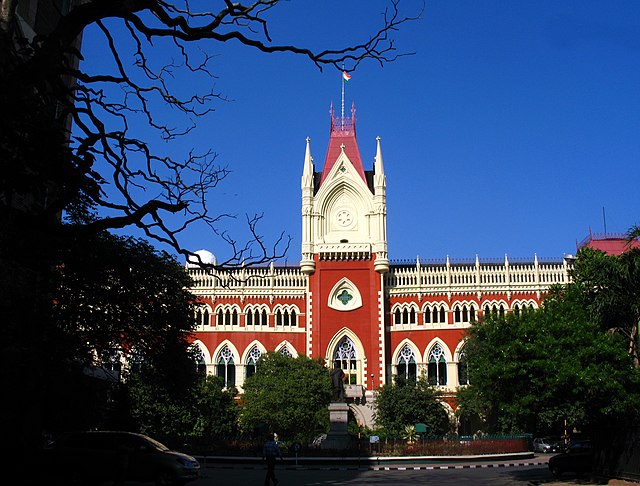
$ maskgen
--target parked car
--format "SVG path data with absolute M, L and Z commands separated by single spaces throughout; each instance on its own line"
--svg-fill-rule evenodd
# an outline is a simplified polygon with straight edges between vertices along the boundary
M 587 440 L 573 443 L 567 448 L 565 452 L 551 457 L 548 464 L 551 472 L 554 476 L 559 477 L 566 472 L 572 472 L 581 475 L 587 472 L 590 472 L 593 459 L 593 454 L 591 442 Z
M 196 459 L 188 455 L 173 451 L 159 442 L 145 435 L 127 432 L 106 431 L 68 433 L 62 436 L 52 444 L 45 457 L 45 474 L 50 478 L 69 484 L 99 484 L 106 481 L 137 481 L 146 482 L 153 481 L 158 486 L 181 485 L 196 479 L 199 475 L 200 465 Z
M 533 441 L 533 448 L 534 452 L 545 453 L 559 452 L 560 448 L 557 442 L 548 437 L 546 438 L 535 438 Z

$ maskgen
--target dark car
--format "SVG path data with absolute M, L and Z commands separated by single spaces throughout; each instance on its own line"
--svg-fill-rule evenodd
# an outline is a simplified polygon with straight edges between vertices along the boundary
M 173 451 L 157 441 L 144 435 L 127 432 L 96 431 L 71 433 L 64 435 L 54 442 L 45 457 L 45 473 L 49 479 L 55 480 L 60 484 L 99 484 L 106 481 L 154 481 L 157 486 L 180 485 L 196 479 L 199 475 L 200 465 L 196 459 L 188 455 Z
M 593 456 L 592 446 L 590 441 L 581 441 L 572 444 L 567 448 L 565 452 L 551 457 L 548 464 L 551 472 L 557 477 L 561 476 L 564 472 L 572 472 L 580 475 L 591 471 Z

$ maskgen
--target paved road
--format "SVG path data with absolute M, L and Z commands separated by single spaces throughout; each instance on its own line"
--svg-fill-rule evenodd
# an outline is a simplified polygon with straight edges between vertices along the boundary
M 432 469 L 422 465 L 415 469 L 411 466 L 390 469 L 380 468 L 369 469 L 345 468 L 309 468 L 279 467 L 276 473 L 279 480 L 279 486 L 354 486 L 377 485 L 404 486 L 408 484 L 427 485 L 457 485 L 466 484 L 470 486 L 523 486 L 548 483 L 555 481 L 549 472 L 546 464 L 529 466 L 499 466 L 485 464 L 474 467 L 452 466 L 445 469 Z M 239 466 L 227 468 L 220 467 L 207 467 L 202 470 L 202 477 L 197 481 L 189 484 L 196 486 L 262 486 L 266 469 L 254 466 L 244 467 Z

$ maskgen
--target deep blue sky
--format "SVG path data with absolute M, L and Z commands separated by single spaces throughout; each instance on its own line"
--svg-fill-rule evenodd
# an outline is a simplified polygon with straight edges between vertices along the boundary
M 380 135 L 387 178 L 389 258 L 498 257 L 556 257 L 575 252 L 576 240 L 604 230 L 603 207 L 608 231 L 623 231 L 640 222 L 640 1 L 566 1 L 428 0 L 421 20 L 406 25 L 394 34 L 399 52 L 416 52 L 383 67 L 373 62 L 363 62 L 347 85 L 346 103 L 356 102 L 358 139 L 365 169 L 372 169 L 376 137 Z M 285 54 L 268 56 L 231 43 L 202 46 L 215 57 L 211 67 L 217 78 L 213 87 L 233 101 L 216 104 L 216 111 L 199 124 L 196 143 L 219 152 L 219 161 L 234 171 L 210 198 L 217 212 L 264 213 L 262 232 L 269 241 L 283 231 L 294 237 L 287 261 L 300 260 L 300 181 L 306 139 L 309 135 L 317 170 L 321 170 L 328 142 L 330 102 L 340 107 L 340 73 L 328 67 L 322 72 L 304 58 Z M 274 41 L 319 49 L 337 47 L 366 38 L 381 22 L 382 0 L 360 1 L 287 1 L 269 14 Z M 194 230 L 182 241 L 191 249 L 207 248 L 223 258 L 229 252 L 222 242 L 203 230 Z M 405 1 L 399 6 L 408 14 L 415 13 L 421 2 Z M 241 223 L 228 225 L 238 240 L 243 238 Z M 171 150 L 189 150 L 194 140 L 183 140 Z M 93 48 L 91 34 L 85 37 L 85 54 Z

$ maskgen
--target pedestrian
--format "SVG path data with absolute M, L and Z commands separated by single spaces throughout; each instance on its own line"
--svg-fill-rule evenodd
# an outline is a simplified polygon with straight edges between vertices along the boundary
M 279 483 L 275 476 L 275 463 L 278 456 L 282 461 L 283 459 L 278 443 L 275 440 L 274 434 L 269 434 L 264 444 L 263 451 L 263 459 L 266 460 L 267 467 L 267 471 L 264 483 L 264 486 L 270 486 L 271 480 L 275 486 Z

